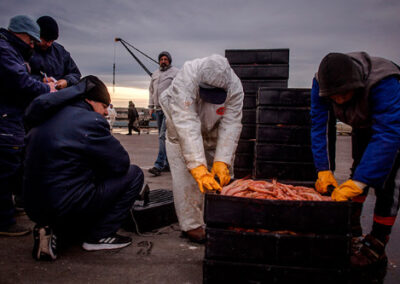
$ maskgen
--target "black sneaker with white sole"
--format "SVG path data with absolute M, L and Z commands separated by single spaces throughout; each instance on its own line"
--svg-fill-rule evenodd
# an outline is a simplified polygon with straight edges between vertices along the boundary
M 82 246 L 84 250 L 91 251 L 104 250 L 117 249 L 122 248 L 128 246 L 132 243 L 132 239 L 129 237 L 124 236 L 116 234 L 113 235 L 109 237 L 106 237 L 96 241 L 88 241 L 83 243 Z
M 57 237 L 49 226 L 39 227 L 37 224 L 34 228 L 33 232 L 34 244 L 32 253 L 32 257 L 37 260 L 55 260 L 57 257 Z

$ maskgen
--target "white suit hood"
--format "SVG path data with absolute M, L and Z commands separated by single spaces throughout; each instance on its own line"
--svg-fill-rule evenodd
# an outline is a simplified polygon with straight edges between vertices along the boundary
M 204 151 L 215 150 L 214 161 L 221 161 L 232 166 L 234 156 L 241 131 L 242 108 L 244 95 L 241 83 L 239 79 L 231 68 L 226 58 L 219 55 L 213 55 L 208 57 L 186 62 L 175 78 L 170 87 L 161 94 L 160 103 L 167 118 L 167 137 L 168 141 L 179 144 L 188 169 L 192 169 L 202 164 L 207 165 Z M 219 105 L 208 103 L 199 98 L 199 83 L 203 83 L 225 89 L 227 93 L 226 101 Z

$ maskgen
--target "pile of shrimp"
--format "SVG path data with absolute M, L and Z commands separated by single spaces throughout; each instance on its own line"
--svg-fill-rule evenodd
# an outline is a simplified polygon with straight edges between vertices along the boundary
M 248 179 L 244 178 L 235 181 L 228 185 L 223 187 L 220 194 L 230 196 L 232 196 L 261 199 L 282 200 L 297 200 L 320 201 L 332 201 L 331 197 L 321 195 L 312 188 L 300 186 L 296 186 L 280 183 L 274 178 L 272 182 Z

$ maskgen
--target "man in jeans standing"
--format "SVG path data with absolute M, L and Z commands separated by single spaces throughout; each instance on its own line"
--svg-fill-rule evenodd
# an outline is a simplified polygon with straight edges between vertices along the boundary
M 172 59 L 170 54 L 166 51 L 162 51 L 158 57 L 160 68 L 153 73 L 149 89 L 149 102 L 150 116 L 155 110 L 157 125 L 159 132 L 159 150 L 157 158 L 155 162 L 154 167 L 149 169 L 149 172 L 156 176 L 161 175 L 161 171 L 169 169 L 165 146 L 165 134 L 166 130 L 165 117 L 159 103 L 159 98 L 162 92 L 167 89 L 178 72 L 178 68 L 171 66 Z

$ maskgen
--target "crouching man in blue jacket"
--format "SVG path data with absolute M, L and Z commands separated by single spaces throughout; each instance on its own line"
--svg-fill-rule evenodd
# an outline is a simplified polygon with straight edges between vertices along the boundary
M 110 96 L 105 85 L 96 76 L 87 76 L 73 86 L 59 91 L 57 95 L 45 94 L 35 99 L 27 109 L 25 115 L 26 124 L 30 129 L 26 137 L 26 154 L 24 178 L 24 190 L 27 214 L 37 224 L 34 229 L 34 239 L 33 258 L 38 259 L 57 259 L 57 237 L 72 236 L 82 241 L 85 251 L 122 248 L 131 244 L 131 238 L 119 235 L 116 233 L 127 216 L 143 185 L 143 173 L 139 167 L 130 164 L 129 155 L 118 140 L 111 135 L 108 122 L 105 118 L 110 100 Z
M 355 52 L 350 54 L 331 53 L 324 57 L 320 64 L 318 72 L 313 80 L 311 113 L 312 121 L 312 148 L 315 165 L 318 171 L 318 179 L 316 183 L 316 189 L 323 193 L 327 191 L 329 185 L 335 187 L 331 197 L 335 201 L 346 201 L 352 199 L 354 206 L 354 210 L 352 218 L 353 237 L 362 236 L 360 221 L 361 209 L 367 195 L 369 186 L 374 188 L 376 196 L 372 231 L 364 237 L 359 245 L 354 247 L 351 258 L 351 263 L 354 268 L 360 268 L 378 264 L 387 264 L 385 249 L 388 240 L 399 209 L 400 183 L 400 69 L 392 62 L 383 58 L 373 57 L 364 52 Z M 335 115 L 339 120 L 352 126 L 352 145 L 353 165 L 350 179 L 338 186 L 333 174 L 329 167 L 326 132 L 329 105 L 333 106 Z M 358 238 L 353 238 L 354 243 Z

